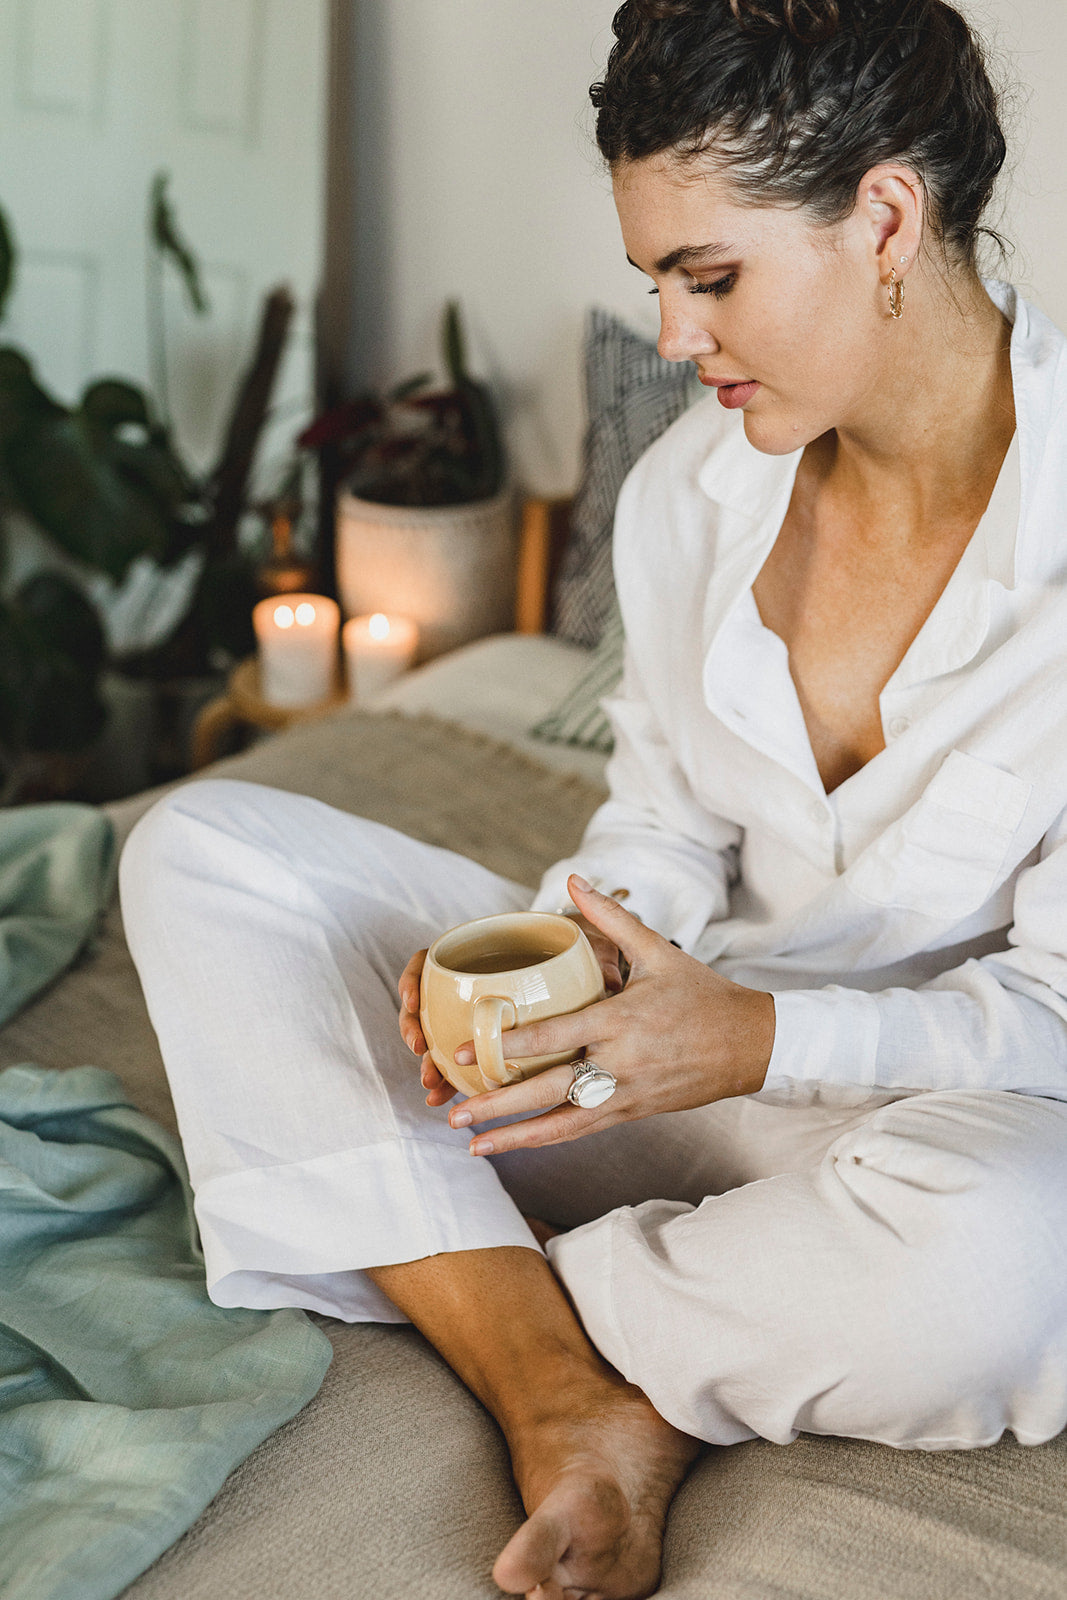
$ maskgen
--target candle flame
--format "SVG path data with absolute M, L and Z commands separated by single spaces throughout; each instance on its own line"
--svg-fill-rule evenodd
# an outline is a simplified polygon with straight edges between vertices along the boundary
M 388 617 L 382 613 L 375 613 L 370 618 L 368 625 L 368 631 L 371 637 L 376 640 L 385 640 L 391 631 Z
M 309 602 L 303 602 L 297 605 L 295 612 L 295 622 L 301 626 L 309 626 L 314 622 L 316 614 L 314 605 Z
M 295 619 L 293 609 L 287 605 L 279 605 L 274 609 L 273 619 L 277 627 L 284 629 L 292 627 Z

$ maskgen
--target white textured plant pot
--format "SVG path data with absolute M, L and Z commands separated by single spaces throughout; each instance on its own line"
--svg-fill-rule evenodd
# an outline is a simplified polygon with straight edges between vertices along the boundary
M 509 489 L 491 499 L 446 507 L 424 508 L 386 505 L 361 499 L 344 490 L 337 499 L 336 566 L 338 591 L 346 617 L 378 612 L 411 616 L 419 630 L 417 659 L 422 662 L 476 638 L 513 628 L 516 572 L 516 533 L 513 492 Z

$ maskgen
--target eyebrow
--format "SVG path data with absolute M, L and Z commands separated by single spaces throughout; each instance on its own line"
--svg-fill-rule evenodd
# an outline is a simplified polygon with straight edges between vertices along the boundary
M 727 257 L 736 253 L 734 245 L 724 243 L 713 242 L 700 245 L 687 245 L 681 246 L 659 259 L 654 265 L 658 273 L 665 274 L 679 266 L 686 266 L 715 257 Z M 638 270 L 644 270 L 627 254 L 626 260 Z

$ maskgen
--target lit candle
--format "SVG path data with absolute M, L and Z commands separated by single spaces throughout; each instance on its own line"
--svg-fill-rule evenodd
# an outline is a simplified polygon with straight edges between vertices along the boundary
M 276 706 L 295 708 L 309 706 L 327 700 L 335 690 L 337 669 L 337 647 L 340 613 L 337 603 L 328 597 L 300 593 L 265 599 L 253 608 L 253 620 L 259 649 L 260 691 L 264 700 Z
M 350 698 L 365 703 L 409 668 L 414 658 L 418 638 L 416 625 L 411 618 L 376 613 L 351 619 L 344 624 L 342 635 Z

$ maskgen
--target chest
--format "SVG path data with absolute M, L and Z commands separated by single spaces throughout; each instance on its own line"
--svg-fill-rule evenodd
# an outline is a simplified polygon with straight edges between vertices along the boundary
M 821 526 L 802 508 L 791 507 L 776 541 L 752 588 L 763 624 L 780 637 L 787 648 L 791 673 L 819 772 L 828 793 L 885 748 L 879 698 L 943 593 L 973 533 L 977 518 L 947 525 L 936 538 L 917 546 L 849 536 L 849 530 L 833 523 Z

